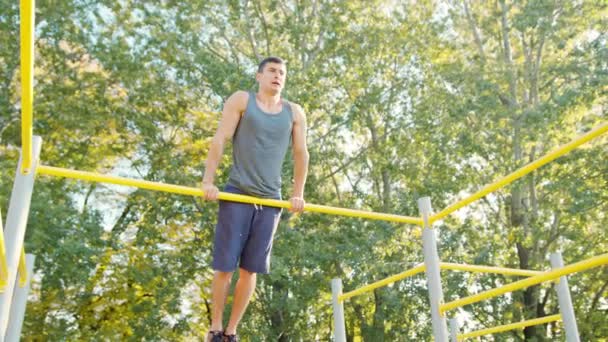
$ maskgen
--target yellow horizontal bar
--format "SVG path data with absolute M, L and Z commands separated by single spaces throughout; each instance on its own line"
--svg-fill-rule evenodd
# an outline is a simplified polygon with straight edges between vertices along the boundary
M 433 215 L 428 219 L 430 224 L 447 216 L 459 209 L 479 199 L 522 177 L 572 150 L 585 143 L 596 138 L 604 133 L 608 132 L 608 124 L 603 124 L 597 128 L 562 146 L 550 152 L 544 156 L 524 166 L 510 174 L 486 186 L 477 192 L 470 196 L 447 207 L 441 211 Z
M 560 268 L 545 272 L 541 274 L 508 284 L 501 287 L 482 292 L 478 294 L 467 297 L 444 304 L 440 306 L 440 312 L 443 313 L 450 310 L 500 295 L 505 293 L 514 291 L 538 284 L 547 281 L 555 279 L 573 273 L 585 270 L 602 265 L 608 264 L 608 253 L 600 255 Z
M 536 271 L 485 266 L 468 265 L 464 264 L 446 263 L 441 263 L 441 269 L 477 272 L 492 273 L 508 275 L 531 276 L 541 274 L 544 272 Z M 350 298 L 373 290 L 377 288 L 382 287 L 408 277 L 424 272 L 425 268 L 424 264 L 420 264 L 412 269 L 365 286 L 342 295 L 337 298 L 341 301 L 343 301 Z
M 149 190 L 162 191 L 172 193 L 195 196 L 203 196 L 203 191 L 199 188 L 195 188 L 127 178 L 82 171 L 72 170 L 41 165 L 37 167 L 37 172 L 41 174 L 78 179 L 82 180 L 99 182 L 136 187 Z M 423 221 L 419 218 L 357 210 L 310 204 L 306 204 L 304 210 L 310 212 L 314 212 L 362 218 L 420 225 Z M 290 202 L 271 199 L 262 199 L 249 196 L 240 195 L 224 192 L 220 192 L 218 197 L 222 200 L 244 203 L 258 204 L 275 207 L 286 208 L 290 208 Z
M 544 273 L 540 271 L 527 270 L 508 268 L 487 266 L 469 265 L 465 264 L 447 263 L 440 263 L 441 269 L 450 270 L 465 271 L 483 273 L 488 273 L 508 275 L 523 276 L 533 276 L 538 275 Z
M 518 329 L 524 328 L 529 326 L 533 326 L 561 320 L 561 315 L 559 314 L 554 315 L 523 321 L 521 322 L 504 325 L 494 327 L 458 335 L 458 341 L 461 341 L 470 338 L 496 333 L 508 331 Z
M 20 37 L 21 47 L 20 51 L 21 63 L 21 99 L 22 121 L 21 125 L 22 131 L 22 158 L 21 173 L 29 173 L 32 162 L 32 134 L 33 90 L 34 68 L 34 37 L 35 13 L 34 9 L 35 5 L 33 0 L 20 0 Z
M 2 216 L 0 213 L 0 293 L 3 292 L 8 280 L 8 267 L 7 263 L 6 254 L 5 244 L 3 230 Z
M 26 261 L 24 248 L 22 248 L 19 262 L 18 267 L 19 279 L 19 283 L 20 287 L 22 287 L 26 286 L 28 277 L 26 265 Z
M 417 274 L 425 271 L 425 264 L 419 264 L 419 265 L 411 269 L 401 273 L 397 274 L 376 282 L 364 286 L 360 288 L 343 294 L 338 297 L 338 301 L 343 301 L 350 298 L 373 290 L 387 285 L 408 277 L 413 276 Z

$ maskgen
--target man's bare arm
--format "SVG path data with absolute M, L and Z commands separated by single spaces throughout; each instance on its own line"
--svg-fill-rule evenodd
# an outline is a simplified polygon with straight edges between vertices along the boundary
M 222 112 L 222 116 L 216 132 L 211 142 L 205 165 L 205 169 L 202 188 L 205 195 L 205 199 L 210 200 L 216 200 L 219 191 L 214 184 L 215 174 L 223 153 L 225 143 L 230 140 L 233 136 L 242 114 L 246 107 L 248 95 L 245 91 L 238 91 L 229 97 L 226 101 Z
M 302 108 L 298 105 L 294 105 L 294 122 L 292 134 L 293 157 L 294 159 L 294 183 L 293 194 L 291 199 L 292 211 L 298 212 L 303 210 L 304 205 L 304 201 L 303 197 L 304 193 L 304 188 L 307 176 L 308 170 L 309 155 L 307 147 L 306 134 L 306 118 Z

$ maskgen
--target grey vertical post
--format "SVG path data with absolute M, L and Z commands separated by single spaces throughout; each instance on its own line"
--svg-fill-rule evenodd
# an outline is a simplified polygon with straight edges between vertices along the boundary
M 28 174 L 22 174 L 20 170 L 21 166 L 21 157 L 18 163 L 16 172 L 14 184 L 11 195 L 7 215 L 5 231 L 5 237 L 8 278 L 5 290 L 0 296 L 0 338 L 5 338 L 9 319 L 11 304 L 19 261 L 21 254 L 29 212 L 31 198 L 34 184 L 34 180 L 42 142 L 40 137 L 34 135 L 32 150 L 32 168 Z
M 24 287 L 21 287 L 16 284 L 14 291 L 10 314 L 10 318 L 8 328 L 6 334 L 5 342 L 17 342 L 20 340 L 21 332 L 25 314 L 27 302 L 27 298 L 29 293 L 34 268 L 35 256 L 31 254 L 26 254 L 27 281 Z M 19 283 L 19 279 L 15 279 L 15 282 Z
M 436 342 L 448 342 L 447 324 L 446 319 L 440 312 L 439 307 L 443 302 L 443 295 L 440 274 L 440 260 L 438 255 L 437 244 L 434 230 L 429 226 L 429 218 L 431 211 L 431 203 L 429 197 L 423 197 L 418 200 L 419 209 L 422 217 L 424 226 L 423 231 L 423 241 L 424 257 L 431 310 L 431 317 L 434 337 Z
M 456 317 L 454 317 L 450 319 L 450 341 L 453 342 L 457 342 L 458 340 L 459 327 L 458 322 Z
M 334 342 L 346 342 L 346 336 L 344 314 L 343 303 L 338 299 L 342 294 L 342 284 L 341 279 L 335 278 L 331 280 L 332 294 L 333 311 L 334 319 Z
M 566 336 L 567 342 L 579 342 L 580 340 L 577 325 L 570 294 L 567 278 L 566 276 L 561 276 L 556 286 L 556 290 L 561 314 Z M 564 265 L 561 253 L 557 252 L 550 255 L 550 261 L 553 269 L 564 267 Z

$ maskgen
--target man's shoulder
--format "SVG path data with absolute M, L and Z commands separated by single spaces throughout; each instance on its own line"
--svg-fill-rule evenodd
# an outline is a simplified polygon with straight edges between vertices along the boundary
M 249 93 L 248 91 L 240 90 L 236 90 L 229 98 L 229 99 L 233 99 L 241 101 L 243 101 L 243 100 L 247 101 L 249 97 Z
M 237 108 L 240 112 L 244 111 L 247 105 L 249 97 L 249 93 L 247 91 L 239 90 L 230 95 L 230 96 L 226 101 L 225 103 L 230 105 L 233 108 Z
M 291 101 L 287 101 L 286 99 L 286 101 L 290 106 L 292 110 L 293 113 L 299 115 L 304 115 L 304 111 L 301 105 L 297 103 Z

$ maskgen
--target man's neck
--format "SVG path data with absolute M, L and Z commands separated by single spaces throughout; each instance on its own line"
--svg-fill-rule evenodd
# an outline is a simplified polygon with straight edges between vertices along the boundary
M 271 107 L 279 103 L 281 100 L 280 92 L 275 93 L 265 92 L 261 90 L 259 90 L 256 95 L 258 100 L 258 101 L 267 106 Z

